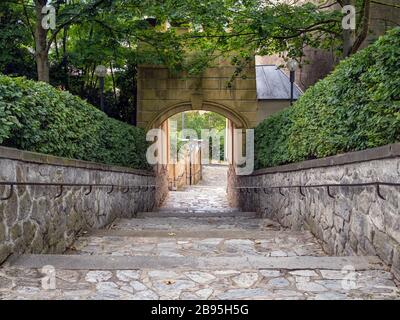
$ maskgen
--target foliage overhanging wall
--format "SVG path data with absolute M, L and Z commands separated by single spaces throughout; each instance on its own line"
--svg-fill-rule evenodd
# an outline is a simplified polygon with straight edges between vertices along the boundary
M 400 140 L 400 28 L 394 28 L 372 45 L 340 63 L 333 73 L 309 89 L 305 93 L 294 106 L 266 119 L 257 127 L 255 132 L 256 164 L 258 168 L 268 167 L 311 159 L 324 157 L 346 152 L 361 150 L 397 142 Z
M 142 169 L 149 169 L 145 156 L 148 145 L 143 130 L 110 118 L 87 102 L 65 91 L 58 90 L 47 84 L 28 80 L 21 78 L 13 78 L 0 75 L 0 144 L 11 147 L 69 158 Z

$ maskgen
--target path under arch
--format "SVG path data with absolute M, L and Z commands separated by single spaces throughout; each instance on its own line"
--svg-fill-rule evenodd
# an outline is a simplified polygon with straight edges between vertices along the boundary
M 227 197 L 227 177 L 228 165 L 202 165 L 202 179 L 197 185 L 187 185 L 183 190 L 175 191 L 170 191 L 162 206 L 158 211 L 167 213 L 171 212 L 192 213 L 207 213 L 236 212 L 240 211 L 236 208 L 230 208 Z

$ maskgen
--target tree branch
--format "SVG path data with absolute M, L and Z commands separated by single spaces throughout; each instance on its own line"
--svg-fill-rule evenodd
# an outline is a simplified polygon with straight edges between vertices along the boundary
M 371 4 L 372 3 L 380 5 L 392 7 L 400 9 L 400 5 L 386 3 L 379 1 L 375 0 L 371 0 Z
M 362 19 L 362 28 L 353 45 L 351 50 L 351 54 L 352 54 L 356 53 L 366 38 L 367 37 L 370 23 L 370 14 L 371 0 L 364 0 L 363 6 L 364 6 L 363 14 Z
M 90 13 L 91 12 L 97 7 L 106 1 L 107 0 L 99 0 L 93 4 L 86 7 L 80 12 L 76 14 L 71 18 L 67 21 L 59 25 L 52 33 L 52 35 L 48 41 L 47 48 L 47 50 L 50 50 L 50 48 L 58 33 L 63 29 L 68 26 L 69 26 L 75 22 L 78 18 L 82 16 L 86 13 Z
M 316 31 L 322 31 L 333 34 L 338 35 L 340 35 L 332 30 L 328 29 L 322 28 L 322 26 L 330 23 L 336 23 L 339 21 L 335 20 L 331 19 L 332 20 L 328 20 L 321 22 L 316 23 L 307 27 L 308 28 L 300 29 L 294 34 L 289 35 L 285 36 L 273 36 L 269 35 L 261 38 L 270 38 L 282 40 L 295 38 L 305 33 Z M 194 35 L 188 37 L 190 38 L 228 38 L 244 36 L 252 35 L 256 35 L 259 33 L 255 32 L 249 32 L 247 33 L 236 33 L 232 34 L 214 35 Z
M 27 23 L 27 25 L 31 33 L 33 40 L 35 39 L 35 33 L 31 23 L 30 20 L 27 10 L 26 5 L 24 0 L 22 0 L 22 3 L 21 3 L 23 7 L 24 16 L 25 16 Z

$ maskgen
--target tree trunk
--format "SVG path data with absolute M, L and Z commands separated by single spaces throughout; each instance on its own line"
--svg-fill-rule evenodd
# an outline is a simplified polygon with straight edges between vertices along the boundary
M 65 78 L 65 86 L 66 90 L 69 90 L 70 86 L 70 79 L 68 65 L 69 61 L 68 63 L 67 45 L 67 41 L 68 37 L 67 38 L 68 30 L 68 26 L 64 28 L 63 33 L 63 39 L 62 43 L 63 49 L 63 62 Z
M 48 56 L 47 52 L 41 51 L 43 52 L 37 53 L 36 54 L 36 59 L 37 69 L 38 81 L 41 81 L 49 83 L 50 79 L 49 78 L 49 67 Z
M 49 66 L 48 53 L 47 36 L 48 30 L 43 29 L 42 24 L 42 20 L 44 15 L 41 13 L 42 9 L 46 4 L 48 0 L 35 0 L 36 19 L 35 36 L 35 45 L 36 49 L 35 52 L 35 56 L 37 67 L 37 72 L 38 80 L 49 83 Z
M 354 54 L 355 53 L 359 50 L 366 38 L 367 38 L 370 24 L 370 14 L 371 0 L 364 0 L 363 5 L 363 14 L 361 20 L 361 29 L 356 38 L 352 47 L 350 54 Z

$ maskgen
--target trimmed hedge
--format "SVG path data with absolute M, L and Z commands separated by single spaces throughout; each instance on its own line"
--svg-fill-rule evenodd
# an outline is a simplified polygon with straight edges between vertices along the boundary
M 123 166 L 141 169 L 149 169 L 145 155 L 148 145 L 143 130 L 108 117 L 103 113 L 85 101 L 65 91 L 61 91 L 45 83 L 32 81 L 21 78 L 12 78 L 0 74 L 0 144 L 11 147 L 63 157 Z
M 255 147 L 256 167 L 261 168 L 334 155 L 341 153 L 371 148 L 400 141 L 400 27 L 391 30 L 372 45 L 341 62 L 331 74 L 308 89 L 300 99 L 290 108 L 284 110 L 264 120 L 255 130 Z

